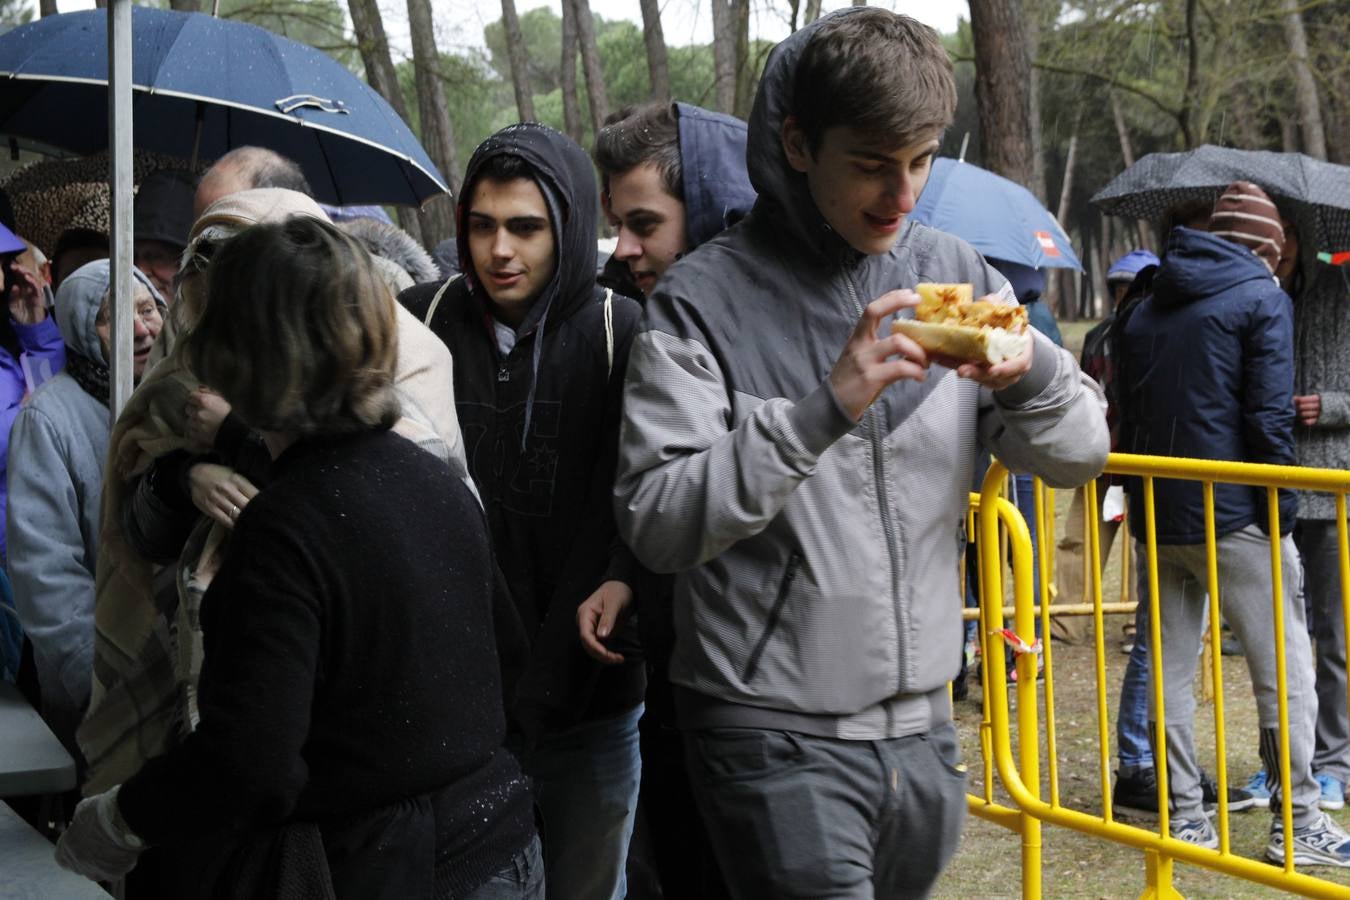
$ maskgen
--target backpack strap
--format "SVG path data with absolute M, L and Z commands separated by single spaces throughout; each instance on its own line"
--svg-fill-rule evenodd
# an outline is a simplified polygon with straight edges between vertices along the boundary
M 430 328 L 433 317 L 443 297 L 449 288 L 454 284 L 465 277 L 463 273 L 460 273 L 446 281 L 436 293 L 423 320 L 423 324 Z
M 604 317 L 606 336 L 607 358 L 607 377 L 612 374 L 614 355 L 613 297 L 612 289 L 607 288 L 604 303 Z

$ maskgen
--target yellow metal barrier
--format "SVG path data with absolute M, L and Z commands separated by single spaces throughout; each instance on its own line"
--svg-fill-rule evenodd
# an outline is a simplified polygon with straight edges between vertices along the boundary
M 984 714 L 980 732 L 986 772 L 983 797 L 969 796 L 970 811 L 1022 834 L 1023 897 L 1041 897 L 1041 823 L 1062 826 L 1146 853 L 1146 897 L 1179 897 L 1171 882 L 1173 861 L 1180 861 L 1281 890 L 1313 897 L 1350 897 L 1350 888 L 1294 870 L 1290 792 L 1282 790 L 1285 862 L 1282 868 L 1231 853 L 1227 801 L 1226 742 L 1218 627 L 1210 628 L 1210 657 L 1216 687 L 1214 694 L 1219 850 L 1210 850 L 1170 837 L 1167 804 L 1161 802 L 1157 832 L 1116 821 L 1112 809 L 1103 615 L 1114 604 L 1102 604 L 1098 516 L 1087 515 L 1095 640 L 1101 814 L 1066 808 L 1060 802 L 1055 741 L 1053 648 L 1045 640 L 1045 737 L 1047 748 L 1049 801 L 1041 797 L 1039 702 L 1035 654 L 1017 657 L 1017 750 L 1015 754 L 1002 645 L 990 639 L 1005 627 L 1004 575 L 1007 561 L 1012 563 L 1014 632 L 1031 645 L 1037 613 L 1047 637 L 1051 611 L 1048 588 L 1053 505 L 1037 496 L 1042 595 L 1034 598 L 1031 539 L 1025 520 L 1000 493 L 1007 471 L 995 461 L 974 508 L 978 517 L 978 546 L 1003 552 L 980 552 L 979 582 Z M 1350 620 L 1350 555 L 1347 551 L 1346 493 L 1350 491 L 1350 472 L 1113 454 L 1106 471 L 1143 478 L 1146 561 L 1149 613 L 1152 672 L 1163 672 L 1153 485 L 1155 478 L 1201 481 L 1205 507 L 1210 622 L 1219 622 L 1220 603 L 1214 520 L 1214 483 L 1258 486 L 1268 491 L 1275 649 L 1280 729 L 1279 763 L 1281 784 L 1290 785 L 1288 710 L 1277 488 L 1325 491 L 1336 494 L 1344 611 Z M 1151 678 L 1156 722 L 1166 722 L 1162 678 Z M 1155 757 L 1160 798 L 1168 796 L 1166 753 Z M 993 770 L 1017 809 L 1000 806 L 993 801 Z M 1086 509 L 1095 510 L 1095 484 L 1089 484 Z

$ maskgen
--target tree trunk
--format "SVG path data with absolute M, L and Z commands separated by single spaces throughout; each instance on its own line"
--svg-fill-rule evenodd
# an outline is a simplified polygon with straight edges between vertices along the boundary
M 56 2 L 56 0 L 39 0 L 39 13 L 41 17 L 59 14 Z
M 430 0 L 408 0 L 407 7 L 413 54 L 422 142 L 432 160 L 440 169 L 452 191 L 456 190 L 459 168 L 454 140 L 453 126 L 450 120 L 441 74 L 439 53 L 436 45 Z M 424 243 L 431 246 L 455 234 L 454 203 L 438 198 L 424 206 L 422 215 Z
M 586 83 L 593 133 L 598 133 L 609 112 L 609 106 L 601 61 L 598 51 L 593 19 L 588 0 L 570 0 L 574 5 L 575 18 L 578 41 Z
M 1178 117 L 1181 125 L 1183 149 L 1193 149 L 1198 143 L 1194 122 L 1196 115 L 1195 108 L 1198 100 L 1200 63 L 1199 56 L 1199 40 L 1196 22 L 1198 0 L 1185 0 L 1185 24 L 1188 50 L 1186 79 L 1180 112 Z
M 524 122 L 535 121 L 532 93 L 529 82 L 527 49 L 521 31 L 514 0 L 502 0 L 503 22 L 515 99 L 520 120 Z
M 644 38 L 648 64 L 651 100 L 669 101 L 672 97 L 670 82 L 667 48 L 661 23 L 659 0 L 640 0 L 643 23 Z
M 1033 178 L 1029 63 L 1019 0 L 970 0 L 969 6 L 976 67 L 975 89 L 979 115 L 982 161 L 985 167 L 1024 186 L 1030 186 Z
M 1282 147 L 1283 152 L 1298 152 L 1299 148 L 1297 123 L 1287 116 L 1280 116 L 1279 123 L 1281 133 Z
M 1114 92 L 1109 92 L 1112 114 L 1119 141 L 1125 168 L 1133 167 L 1134 159 L 1131 141 L 1118 95 Z M 1136 223 L 1140 248 L 1148 248 L 1151 244 L 1151 232 L 1149 223 L 1139 219 Z
M 347 0 L 355 35 L 368 83 L 387 101 L 405 122 L 410 122 L 406 104 L 391 58 L 388 42 L 376 0 Z M 400 206 L 397 211 L 400 226 L 419 242 L 425 244 L 416 209 Z
M 1062 227 L 1067 218 L 1074 180 L 1075 166 L 1078 147 L 1078 126 L 1075 122 L 1074 130 L 1071 135 L 1067 149 L 1064 173 L 1057 210 L 1056 217 Z
M 736 44 L 737 24 L 733 9 L 734 0 L 712 0 L 713 48 L 716 104 L 719 112 L 732 113 L 735 109 L 737 72 L 736 57 Z
M 1036 59 L 1041 27 L 1034 1 L 1024 7 L 1028 13 L 1028 19 L 1025 25 L 1029 71 L 1029 115 L 1032 153 L 1032 180 L 1029 188 L 1048 209 L 1048 191 L 1044 145 L 1039 70 L 1031 63 Z
M 803 25 L 811 24 L 819 18 L 821 10 L 821 0 L 807 0 L 805 8 L 805 13 Z
M 1320 160 L 1327 160 L 1327 148 L 1317 86 L 1311 71 L 1306 35 L 1298 0 L 1281 0 L 1285 36 L 1294 71 L 1295 96 L 1302 138 L 1303 152 Z
M 568 136 L 579 143 L 583 141 L 583 133 L 577 87 L 577 76 L 576 63 L 578 51 L 578 37 L 575 10 L 570 0 L 563 0 L 562 5 L 561 41 L 562 49 L 560 72 L 560 86 L 562 95 L 564 118 L 564 129 Z
M 749 31 L 750 5 L 749 0 L 733 0 L 736 26 L 736 71 L 734 115 L 742 119 L 748 119 L 753 98 L 754 73 L 750 56 Z
M 201 0 L 169 0 L 169 5 L 172 10 L 187 12 L 197 12 L 201 11 Z

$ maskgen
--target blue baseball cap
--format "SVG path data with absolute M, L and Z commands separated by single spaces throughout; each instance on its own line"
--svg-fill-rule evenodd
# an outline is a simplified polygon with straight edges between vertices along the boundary
M 5 225 L 0 224 L 0 254 L 19 253 L 25 251 L 27 247 L 26 243 L 16 235 Z
M 1147 250 L 1137 249 L 1131 251 L 1120 258 L 1111 266 L 1106 275 L 1106 279 L 1108 283 L 1116 281 L 1133 281 L 1138 272 L 1147 267 L 1159 265 L 1161 260 L 1155 255 Z

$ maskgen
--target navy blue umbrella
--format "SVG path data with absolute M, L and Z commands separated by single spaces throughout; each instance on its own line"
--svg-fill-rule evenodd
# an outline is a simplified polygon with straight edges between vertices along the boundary
M 1014 182 L 972 164 L 947 158 L 936 158 L 927 184 L 909 218 L 964 239 L 986 256 L 1006 260 L 1036 269 L 1049 267 L 1083 269 L 1067 235 L 1054 217 L 1029 190 Z
M 373 89 L 326 54 L 250 24 L 205 16 L 136 6 L 133 11 L 133 118 L 135 147 L 187 159 L 214 159 L 242 145 L 265 146 L 299 163 L 319 199 L 333 204 L 394 203 L 417 205 L 449 188 L 407 125 Z M 0 134 L 28 138 L 83 155 L 109 146 L 107 102 L 108 49 L 106 12 L 98 9 L 46 17 L 0 35 Z

